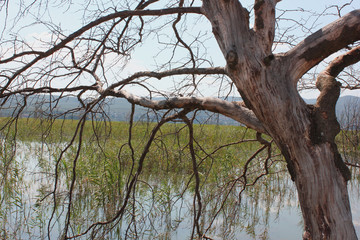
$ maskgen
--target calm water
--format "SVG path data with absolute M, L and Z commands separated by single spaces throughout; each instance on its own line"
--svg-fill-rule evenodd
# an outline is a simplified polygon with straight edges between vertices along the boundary
M 278 176 L 270 177 L 264 182 L 259 182 L 259 187 L 249 189 L 243 193 L 241 203 L 239 203 L 236 189 L 229 197 L 229 201 L 215 219 L 207 235 L 215 239 L 272 239 L 282 240 L 301 239 L 302 231 L 301 213 L 298 206 L 296 191 L 293 184 L 285 173 Z M 49 154 L 49 148 L 38 143 L 19 144 L 15 161 L 14 173 L 19 174 L 12 181 L 8 180 L 8 185 L 2 187 L 2 202 L 0 214 L 2 237 L 24 239 L 43 239 L 47 237 L 48 220 L 52 209 L 52 197 L 44 198 L 53 188 L 53 164 L 47 163 L 55 161 L 55 155 Z M 193 191 L 183 191 L 187 181 L 180 175 L 177 181 L 169 180 L 165 181 L 163 176 L 150 175 L 143 178 L 144 184 L 140 183 L 134 196 L 135 202 L 124 216 L 122 222 L 118 224 L 106 235 L 105 239 L 118 239 L 126 233 L 136 232 L 139 239 L 189 239 L 192 231 L 193 217 L 194 195 Z M 100 196 L 91 188 L 86 187 L 88 183 L 83 179 L 74 196 L 72 230 L 75 234 L 79 229 L 83 230 L 93 222 L 102 219 L 106 219 L 118 209 L 121 204 L 118 200 L 111 201 L 107 195 Z M 68 200 L 66 196 L 69 185 L 66 180 L 67 174 L 63 173 L 58 190 L 59 205 L 51 225 L 51 239 L 58 239 L 64 226 Z M 220 193 L 213 192 L 212 186 L 204 186 L 201 193 L 203 204 L 203 213 L 200 222 L 205 230 L 221 201 Z M 358 181 L 353 180 L 349 186 L 349 191 L 354 223 L 359 237 L 360 235 L 360 193 Z M 132 223 L 132 214 L 136 215 L 136 224 Z M 56 147 L 50 151 L 59 151 Z

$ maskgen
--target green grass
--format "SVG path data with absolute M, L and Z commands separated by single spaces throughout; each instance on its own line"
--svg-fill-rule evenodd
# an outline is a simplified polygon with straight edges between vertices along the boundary
M 136 170 L 139 164 L 138 160 L 142 153 L 151 133 L 157 123 L 146 123 L 140 122 L 134 123 L 131 133 L 131 138 L 129 142 L 129 123 L 123 122 L 95 122 L 87 121 L 84 127 L 80 152 L 79 156 L 76 161 L 76 180 L 79 192 L 91 193 L 100 198 L 111 193 L 115 193 L 120 196 L 123 192 L 124 186 L 127 180 Z M 240 174 L 245 161 L 261 146 L 254 141 L 244 142 L 240 144 L 233 144 L 238 141 L 255 139 L 255 132 L 239 126 L 199 125 L 195 124 L 194 128 L 196 159 L 201 181 L 215 184 L 233 179 Z M 179 186 L 185 182 L 191 182 L 190 188 L 195 184 L 192 178 L 193 167 L 189 149 L 189 131 L 184 124 L 167 123 L 161 128 L 152 144 L 144 162 L 143 173 L 140 178 L 145 182 L 149 181 L 154 176 L 161 177 L 160 182 L 171 182 L 171 184 Z M 30 119 L 19 119 L 10 126 L 6 127 L 3 131 L 3 135 L 11 139 L 16 135 L 16 140 L 24 142 L 37 142 L 45 145 L 51 149 L 52 162 L 44 163 L 43 166 L 46 171 L 54 170 L 54 166 L 59 159 L 60 153 L 74 137 L 74 142 L 65 153 L 60 161 L 59 170 L 66 180 L 67 185 L 69 186 L 73 175 L 72 170 L 76 157 L 79 145 L 79 132 L 75 134 L 79 121 L 75 120 L 58 120 L 50 121 L 28 118 Z M 0 128 L 4 127 L 10 118 L 0 118 Z M 225 148 L 217 149 L 228 144 Z M 264 153 L 259 156 L 265 157 Z
M 37 200 L 44 198 L 53 188 L 53 179 L 56 165 L 58 165 L 57 173 L 61 182 L 58 196 L 59 206 L 56 214 L 64 214 L 62 206 L 68 201 L 69 191 L 75 173 L 76 176 L 73 198 L 71 224 L 77 227 L 79 232 L 94 221 L 111 219 L 116 211 L 120 208 L 127 190 L 128 181 L 134 176 L 139 165 L 139 161 L 152 131 L 157 123 L 136 122 L 132 127 L 126 122 L 115 122 L 87 121 L 84 126 L 80 143 L 80 126 L 78 120 L 19 119 L 9 124 L 10 118 L 0 118 L 2 161 L 0 170 L 5 184 L 1 185 L 3 195 L 7 196 L 10 204 L 15 201 L 21 205 L 21 182 L 25 168 L 12 155 L 15 145 L 26 145 L 26 149 L 35 160 L 40 170 L 52 178 L 49 185 L 42 185 L 37 194 Z M 146 156 L 142 172 L 138 178 L 134 195 L 136 199 L 131 199 L 125 219 L 129 220 L 133 215 L 142 216 L 152 206 L 151 216 L 157 216 L 175 206 L 171 205 L 185 193 L 193 195 L 196 186 L 191 155 L 189 147 L 189 130 L 184 123 L 166 123 L 159 130 Z M 200 187 L 204 210 L 210 216 L 215 213 L 235 180 L 243 173 L 245 163 L 262 145 L 255 141 L 257 133 L 240 126 L 205 125 L 194 124 L 194 147 L 200 182 Z M 286 168 L 281 156 L 275 156 L 280 152 L 273 146 L 272 164 L 269 169 L 270 173 L 281 172 L 281 174 L 272 174 L 262 179 L 253 187 L 248 187 L 246 193 L 248 198 L 241 206 L 243 217 L 247 219 L 250 215 L 259 214 L 253 209 L 253 204 L 258 205 L 260 200 L 265 202 L 266 209 L 270 209 L 276 196 L 281 196 L 281 203 L 276 203 L 279 209 L 284 206 L 284 202 L 295 194 L 282 179 L 286 179 Z M 247 177 L 248 183 L 254 181 L 257 176 L 264 172 L 264 160 L 267 156 L 266 150 L 257 156 L 249 166 Z M 52 198 L 46 198 L 42 201 L 37 201 L 37 223 L 45 227 L 44 221 L 48 216 L 52 206 Z M 240 178 L 234 185 L 234 190 L 228 196 L 227 204 L 223 206 L 222 214 L 232 213 L 240 191 L 243 185 Z M 9 211 L 4 204 L 0 213 L 0 217 L 5 221 Z M 246 225 L 255 227 L 259 220 L 256 216 Z M 10 196 L 10 190 L 15 190 L 16 194 Z M 238 221 L 246 221 L 239 217 Z M 343 135 L 338 135 L 340 140 Z

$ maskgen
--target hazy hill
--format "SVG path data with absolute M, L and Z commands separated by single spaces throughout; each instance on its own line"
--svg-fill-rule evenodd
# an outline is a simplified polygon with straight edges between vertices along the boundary
M 72 110 L 76 108 L 80 108 L 81 105 L 76 97 L 68 97 L 58 98 L 60 96 L 40 95 L 38 96 L 32 96 L 28 97 L 26 106 L 22 112 L 20 117 L 39 117 L 50 113 L 55 116 L 60 116 L 61 118 L 78 119 L 82 114 L 84 110 L 76 111 Z M 126 99 L 110 98 L 98 103 L 100 104 L 93 110 L 99 114 L 93 115 L 100 119 L 107 117 L 112 121 L 125 121 L 129 119 L 131 109 L 131 105 Z M 238 124 L 238 123 L 224 116 L 205 111 L 197 113 L 196 121 L 211 124 L 224 124 L 229 125 Z M 0 108 L 0 116 L 14 116 L 16 113 L 15 108 L 23 104 L 24 101 L 22 97 L 18 96 L 13 98 Z M 348 106 L 360 106 L 360 98 L 352 96 L 344 96 L 339 99 L 336 107 L 336 111 L 339 118 Z M 135 120 L 142 120 L 147 121 L 149 118 L 150 122 L 154 116 L 153 111 L 137 106 L 134 116 Z M 304 99 L 309 104 L 314 104 L 317 99 Z M 231 98 L 232 101 L 240 101 L 240 98 Z M 101 114 L 103 111 L 106 115 Z

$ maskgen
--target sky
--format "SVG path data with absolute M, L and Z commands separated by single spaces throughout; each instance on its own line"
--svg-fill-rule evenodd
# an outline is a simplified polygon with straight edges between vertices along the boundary
M 360 1 L 358 0 L 353 1 L 351 6 L 345 6 L 350 0 L 306 0 L 298 1 L 282 0 L 277 7 L 278 8 L 277 15 L 283 13 L 283 10 L 297 10 L 299 11 L 294 11 L 284 14 L 283 18 L 292 18 L 299 22 L 313 22 L 313 28 L 307 32 L 300 32 L 299 29 L 295 29 L 292 34 L 301 36 L 296 40 L 299 42 L 305 37 L 330 23 L 338 18 L 338 9 L 336 5 L 341 7 L 340 15 L 342 16 L 351 11 L 356 9 L 360 9 Z M 208 44 L 211 56 L 216 66 L 223 66 L 225 62 L 215 40 L 216 39 L 209 39 Z M 315 98 L 319 95 L 319 91 L 316 89 L 311 90 L 305 90 L 301 91 L 301 95 L 305 98 L 309 99 L 311 98 Z M 360 91 L 356 90 L 346 90 L 341 92 L 343 96 L 348 95 L 360 96 Z M 250 11 L 253 1 L 246 0 L 248 1 L 241 1 L 244 6 L 248 7 Z M 287 51 L 289 49 L 285 46 L 281 46 L 276 49 L 277 52 Z M 322 13 L 324 10 L 325 16 L 310 16 L 314 13 Z M 208 24 L 205 21 L 200 24 L 203 27 Z M 328 62 L 336 56 L 336 54 L 329 57 Z M 317 67 L 320 71 L 325 65 Z M 139 53 L 143 55 L 145 51 L 140 50 Z M 213 56 L 221 56 L 217 58 Z M 152 51 L 146 50 L 150 53 Z M 147 64 L 143 64 L 144 67 Z
M 301 36 L 294 41 L 300 41 L 306 36 L 338 18 L 337 13 L 337 9 L 332 5 L 337 5 L 342 6 L 351 0 L 304 0 L 300 1 L 282 0 L 278 5 L 278 15 L 282 13 L 286 9 L 299 10 L 285 13 L 282 18 L 291 18 L 299 22 L 314 22 L 311 31 L 305 30 L 302 32 L 297 29 L 289 34 Z M 120 76 L 124 77 L 128 76 L 136 71 L 152 70 L 158 64 L 165 62 L 169 59 L 169 52 L 163 54 L 157 55 L 158 51 L 162 46 L 157 44 L 157 40 L 155 35 L 150 35 L 146 43 L 136 50 L 133 55 L 126 68 L 121 72 Z M 191 40 L 192 33 L 200 30 L 210 36 L 204 43 L 209 56 L 213 61 L 215 66 L 224 66 L 225 62 L 223 57 L 215 40 L 211 35 L 211 28 L 206 19 L 200 19 L 197 16 L 193 17 L 188 17 L 189 26 L 184 36 L 186 39 L 187 35 Z M 81 21 L 83 15 L 80 10 L 70 12 L 66 12 L 66 7 L 62 5 L 58 5 L 58 7 L 53 11 L 48 14 L 40 11 L 36 17 L 40 16 L 41 19 L 50 20 L 61 25 L 64 29 L 75 29 L 83 24 Z M 47 30 L 39 25 L 27 27 L 20 29 L 20 34 L 29 39 L 37 39 L 48 38 Z M 214 85 L 214 79 L 210 79 L 204 82 L 203 89 L 204 95 L 211 95 L 218 94 L 217 89 Z M 172 88 L 177 87 L 170 81 L 162 81 L 160 84 L 158 80 L 151 80 L 151 84 L 163 89 Z M 345 14 L 357 8 L 360 9 L 360 0 L 353 0 L 352 6 L 346 6 L 341 10 L 341 14 Z M 318 90 L 302 91 L 303 98 L 315 98 L 318 94 Z M 15 13 L 19 7 L 18 2 L 14 1 L 9 4 L 9 12 Z M 346 95 L 356 95 L 360 97 L 360 91 L 348 91 L 341 94 Z M 326 9 L 326 16 L 319 17 L 310 15 L 314 12 L 320 13 Z M 253 1 L 246 0 L 241 3 L 250 10 Z M 284 46 L 280 46 L 275 50 L 280 52 L 288 49 Z M 4 18 L 0 15 L 0 28 L 4 23 Z M 25 27 L 28 23 L 28 19 L 24 18 L 22 23 Z M 74 1 L 75 7 L 81 8 L 81 5 Z M 161 40 L 166 40 L 166 35 L 160 35 Z M 7 28 L 11 28 L 11 21 L 8 21 Z M 139 95 L 144 94 L 139 90 L 135 90 Z M 54 1 L 55 6 L 62 1 Z M 165 1 L 160 1 L 159 6 Z M 198 21 L 192 25 L 192 21 Z M 291 25 L 293 22 L 285 23 Z M 67 34 L 72 32 L 69 30 Z M 321 66 L 317 69 L 321 70 Z

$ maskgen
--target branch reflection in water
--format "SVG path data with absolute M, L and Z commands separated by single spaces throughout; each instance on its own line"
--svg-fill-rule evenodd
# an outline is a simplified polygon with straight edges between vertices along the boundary
M 300 239 L 302 233 L 301 212 L 298 207 L 296 190 L 286 171 L 286 167 L 274 146 L 260 144 L 254 133 L 237 126 L 194 125 L 194 144 L 193 149 L 199 177 L 199 194 L 196 193 L 196 184 L 189 146 L 189 133 L 185 124 L 166 124 L 157 132 L 142 167 L 143 171 L 137 177 L 137 171 L 144 147 L 155 126 L 151 123 L 137 123 L 133 126 L 123 123 L 111 124 L 111 131 L 95 122 L 86 126 L 76 167 L 76 178 L 70 201 L 69 192 L 73 177 L 74 160 L 79 151 L 78 144 L 71 145 L 63 155 L 58 165 L 58 180 L 56 191 L 56 209 L 51 195 L 54 190 L 55 178 L 55 167 L 61 153 L 67 145 L 69 136 L 63 134 L 61 138 L 55 135 L 47 136 L 40 141 L 33 135 L 18 132 L 18 140 L 11 142 L 2 140 L 1 187 L 1 206 L 0 213 L 2 238 L 41 239 L 57 239 L 63 235 L 68 223 L 68 237 L 86 233 L 76 239 L 188 239 L 200 232 L 209 239 Z M 353 168 L 354 179 L 350 183 L 349 189 L 354 221 L 358 235 L 360 231 L 360 194 L 357 169 Z M 236 136 L 237 142 L 226 142 L 230 135 Z M 120 217 L 116 217 L 118 210 L 125 206 L 124 210 Z M 136 179 L 134 186 L 129 187 L 132 179 Z M 96 134 L 90 134 L 88 128 L 92 128 Z M 197 213 L 201 213 L 197 223 L 195 217 Z M 129 137 L 129 128 L 134 136 Z M 53 211 L 53 220 L 48 223 Z M 132 193 L 126 198 L 130 188 Z M 93 226 L 96 222 L 109 224 L 100 224 Z M 70 219 L 67 223 L 70 210 Z

